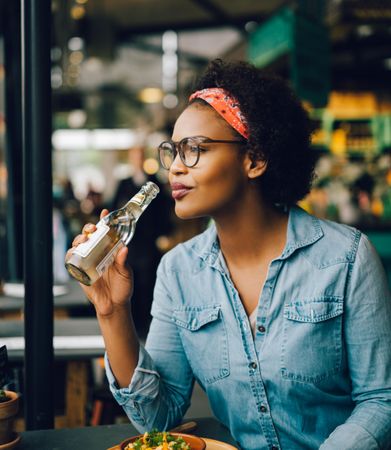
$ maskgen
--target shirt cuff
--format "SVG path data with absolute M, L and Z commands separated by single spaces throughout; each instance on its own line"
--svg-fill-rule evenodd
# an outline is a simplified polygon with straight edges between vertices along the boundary
M 324 443 L 320 446 L 319 450 L 379 450 L 380 447 L 374 437 L 358 424 L 352 423 L 345 423 L 335 429 Z
M 111 392 L 118 403 L 122 406 L 130 407 L 135 406 L 134 403 L 147 404 L 154 400 L 158 394 L 159 388 L 159 379 L 160 377 L 154 366 L 152 359 L 143 346 L 140 343 L 138 364 L 128 387 L 119 388 L 115 378 L 111 369 L 107 353 L 105 353 L 105 369 Z

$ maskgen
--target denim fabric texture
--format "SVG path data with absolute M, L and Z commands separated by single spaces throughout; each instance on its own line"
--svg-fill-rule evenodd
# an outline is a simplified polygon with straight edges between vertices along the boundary
M 188 408 L 195 378 L 206 392 L 215 416 L 228 427 L 241 448 L 248 450 L 282 449 L 361 450 L 386 449 L 391 442 L 391 295 L 380 260 L 366 236 L 354 228 L 315 218 L 298 207 L 292 207 L 289 213 L 287 242 L 282 255 L 271 262 L 259 301 L 256 332 L 253 337 L 247 315 L 231 279 L 219 247 L 216 230 L 213 225 L 200 235 L 178 246 L 164 256 L 159 267 L 152 310 L 153 319 L 145 347 L 140 348 L 139 364 L 128 388 L 118 389 L 106 356 L 106 370 L 112 393 L 140 432 L 154 428 L 167 429 L 177 424 Z

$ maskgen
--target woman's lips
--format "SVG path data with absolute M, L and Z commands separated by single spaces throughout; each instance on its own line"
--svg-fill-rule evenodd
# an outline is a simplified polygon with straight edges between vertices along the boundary
M 192 189 L 189 187 L 178 183 L 174 183 L 171 185 L 172 191 L 172 197 L 176 200 L 183 198 L 184 196 L 188 194 L 188 192 Z

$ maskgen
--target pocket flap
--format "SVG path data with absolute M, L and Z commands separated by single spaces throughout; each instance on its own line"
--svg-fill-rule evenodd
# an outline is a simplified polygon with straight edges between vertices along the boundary
M 284 317 L 291 320 L 302 322 L 308 322 L 315 323 L 327 320 L 342 314 L 343 310 L 343 299 L 340 297 L 322 297 L 320 298 L 305 300 L 298 300 L 285 305 L 284 313 Z
M 218 319 L 221 307 L 218 305 L 213 306 L 201 308 L 194 308 L 186 307 L 185 309 L 175 310 L 173 312 L 173 319 L 176 324 L 191 331 L 195 331 L 199 329 L 208 323 L 212 322 Z

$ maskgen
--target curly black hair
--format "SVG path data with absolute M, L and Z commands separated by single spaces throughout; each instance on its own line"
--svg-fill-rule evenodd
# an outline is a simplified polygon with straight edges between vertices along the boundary
M 238 100 L 242 112 L 248 123 L 249 136 L 246 148 L 253 160 L 263 160 L 267 162 L 267 169 L 259 180 L 261 191 L 267 200 L 275 204 L 286 205 L 294 205 L 310 191 L 314 173 L 315 157 L 314 152 L 310 145 L 311 127 L 308 115 L 297 97 L 286 81 L 272 74 L 267 73 L 246 62 L 227 62 L 217 59 L 210 62 L 206 70 L 196 83 L 194 87 L 194 91 L 210 87 L 217 87 L 225 89 Z M 198 99 L 194 101 L 199 103 Z

